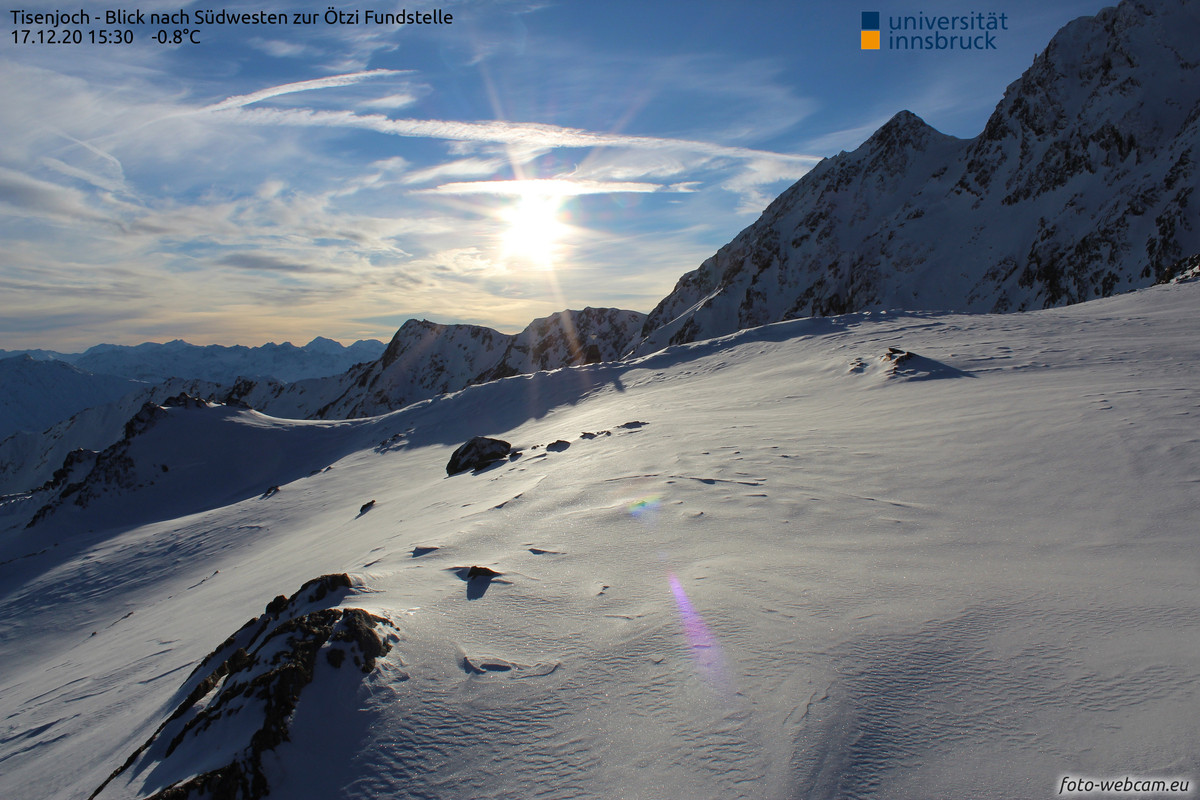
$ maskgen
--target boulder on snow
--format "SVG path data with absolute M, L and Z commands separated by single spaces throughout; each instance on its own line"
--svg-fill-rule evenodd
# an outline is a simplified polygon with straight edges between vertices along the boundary
M 509 581 L 499 579 L 502 573 L 487 567 L 474 565 L 469 567 L 454 567 L 449 569 L 457 575 L 457 577 L 467 583 L 466 596 L 467 600 L 476 600 L 483 597 L 492 583 L 495 582 L 507 584 Z
M 448 475 L 454 475 L 469 470 L 478 470 L 508 456 L 511 450 L 511 445 L 507 442 L 501 440 L 480 436 L 476 436 L 456 449 L 449 461 L 446 468 Z

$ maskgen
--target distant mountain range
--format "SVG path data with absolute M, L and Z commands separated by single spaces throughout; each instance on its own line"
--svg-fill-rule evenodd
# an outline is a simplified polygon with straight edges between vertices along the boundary
M 158 382 L 173 378 L 197 379 L 230 384 L 241 377 L 266 378 L 287 382 L 341 373 L 356 363 L 374 360 L 383 352 L 384 344 L 378 340 L 360 340 L 348 346 L 324 337 L 317 337 L 300 348 L 286 341 L 282 344 L 270 343 L 257 347 L 209 345 L 201 346 L 178 340 L 162 343 L 145 343 L 135 346 L 99 344 L 81 353 L 69 354 L 46 350 L 0 351 L 0 359 L 27 354 L 38 360 L 56 360 L 66 362 L 89 372 L 113 375 L 145 382 Z
M 45 350 L 0 351 L 0 440 L 19 431 L 40 431 L 84 409 L 115 401 L 123 396 L 170 379 L 202 381 L 229 385 L 244 377 L 271 384 L 339 374 L 358 363 L 376 360 L 385 348 L 379 340 L 360 340 L 347 347 L 319 336 L 304 346 L 271 343 L 258 347 L 197 346 L 181 340 L 128 346 L 101 344 L 74 355 Z

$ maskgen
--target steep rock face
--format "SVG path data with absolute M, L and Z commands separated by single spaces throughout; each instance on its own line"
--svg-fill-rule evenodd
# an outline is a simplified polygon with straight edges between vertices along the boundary
M 631 311 L 587 308 L 581 311 L 565 311 L 535 321 L 519 334 L 509 336 L 489 328 L 470 325 L 443 325 L 421 320 L 410 320 L 398 331 L 379 360 L 357 366 L 335 380 L 299 382 L 258 406 L 269 413 L 280 414 L 303 393 L 331 399 L 304 416 L 327 419 L 360 417 L 384 413 L 427 398 L 507 376 L 619 358 L 635 342 L 646 315 Z
M 1193 254 L 1193 255 L 1179 261 L 1172 268 L 1170 277 L 1163 278 L 1159 283 L 1180 283 L 1200 279 L 1200 254 Z
M 648 316 L 637 353 L 789 318 L 830 315 L 877 307 L 1005 312 L 1067 304 L 1148 285 L 1170 277 L 1171 266 L 1200 247 L 1200 231 L 1193 205 L 1200 139 L 1200 8 L 1186 0 L 1130 0 L 1064 27 L 1024 75 L 1010 86 L 978 138 L 963 141 L 939 134 L 911 113 L 901 112 L 856 150 L 823 161 L 770 205 L 756 222 L 680 282 Z
M 618 309 L 589 307 L 579 311 L 565 311 L 532 321 L 523 331 L 510 341 L 500 362 L 491 369 L 477 376 L 471 383 L 479 383 L 498 378 L 573 365 L 616 360 L 623 356 L 639 334 L 647 315 Z

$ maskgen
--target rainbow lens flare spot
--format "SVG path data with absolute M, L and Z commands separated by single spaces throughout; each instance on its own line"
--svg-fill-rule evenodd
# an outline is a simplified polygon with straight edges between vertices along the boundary
M 636 518 L 657 510 L 661 504 L 661 498 L 657 496 L 653 496 L 640 499 L 635 501 L 628 506 L 629 513 Z

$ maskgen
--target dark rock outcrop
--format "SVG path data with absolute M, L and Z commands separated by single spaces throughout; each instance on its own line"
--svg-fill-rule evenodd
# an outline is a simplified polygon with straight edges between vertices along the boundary
M 505 441 L 481 436 L 477 436 L 460 446 L 452 455 L 446 467 L 447 474 L 451 476 L 469 470 L 478 470 L 507 457 L 511 451 L 511 445 Z
M 95 799 L 111 781 L 141 762 L 153 762 L 167 775 L 190 775 L 155 792 L 146 800 L 259 800 L 271 792 L 262 767 L 263 754 L 289 741 L 289 724 L 305 689 L 313 680 L 321 652 L 327 665 L 339 670 L 348 661 L 366 675 L 391 648 L 376 629 L 390 622 L 363 609 L 335 607 L 352 583 L 346 574 L 325 575 L 308 582 L 290 598 L 276 597 L 261 616 L 251 620 L 206 657 L 183 685 L 178 696 L 183 698 L 171 715 L 146 742 L 90 796 Z M 228 752 L 229 763 L 198 775 L 190 774 L 189 760 L 197 752 Z

